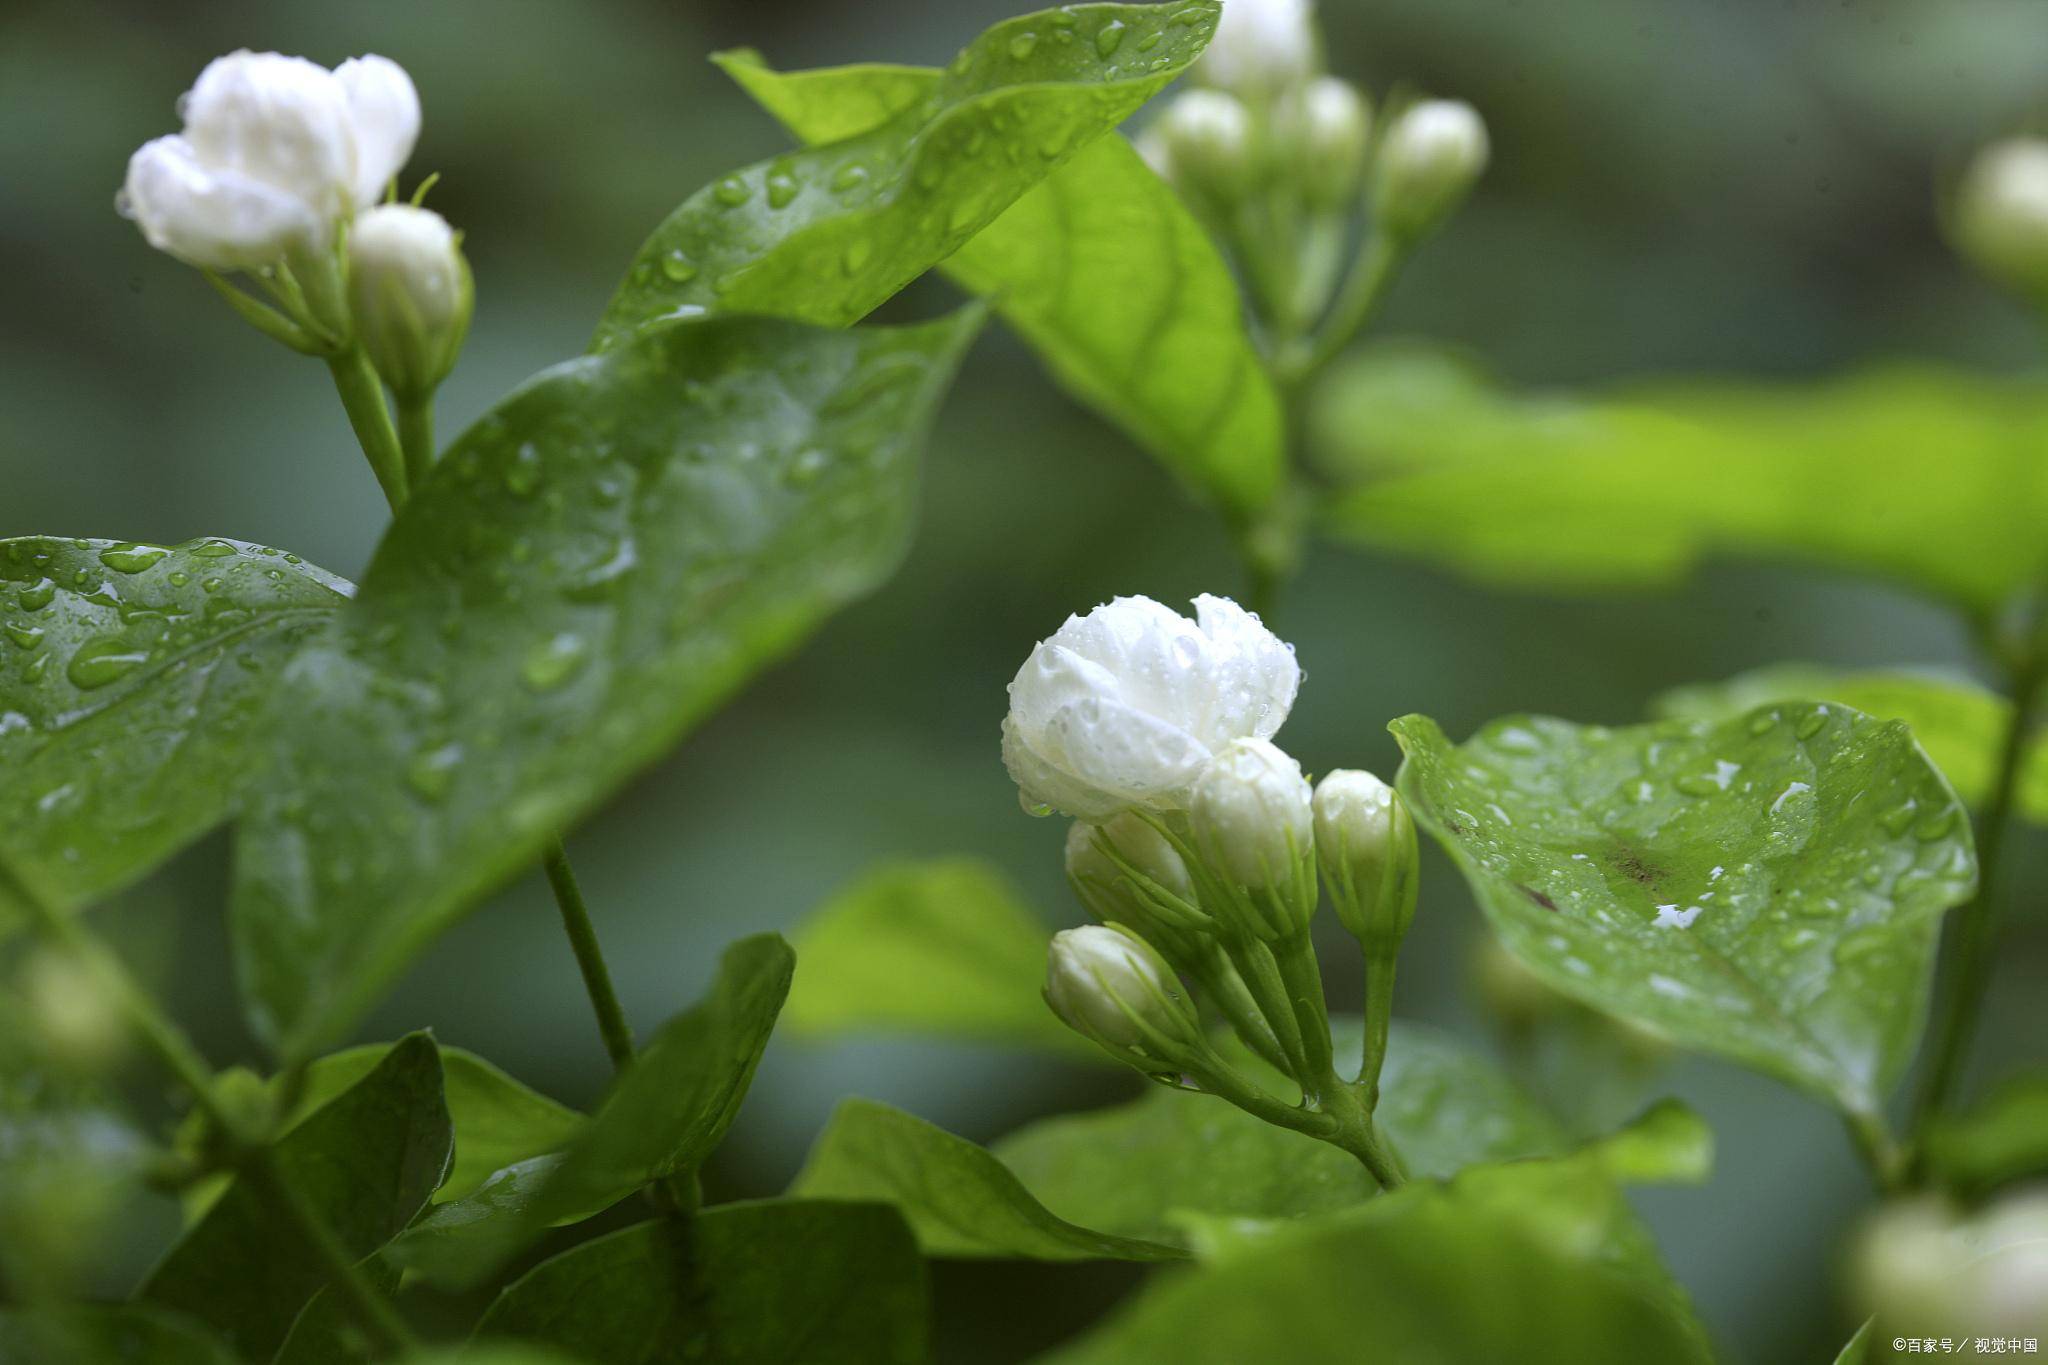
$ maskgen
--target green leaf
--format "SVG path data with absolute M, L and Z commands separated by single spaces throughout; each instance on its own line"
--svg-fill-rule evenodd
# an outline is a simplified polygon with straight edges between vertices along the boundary
M 260 724 L 280 670 L 298 644 L 322 628 L 347 600 L 350 585 L 292 556 L 241 542 L 210 539 L 168 548 L 110 541 L 38 537 L 0 541 L 0 729 L 0 854 L 29 891 L 55 907 L 74 908 L 123 887 L 228 816 L 260 750 Z M 0 902 L 0 930 L 12 929 L 19 909 Z
M 1180 1256 L 1178 1249 L 1153 1242 L 1106 1235 L 1060 1219 L 1040 1205 L 1001 1161 L 983 1148 L 887 1105 L 856 1098 L 840 1103 L 788 1192 L 795 1197 L 886 1201 L 902 1211 L 927 1256 L 951 1258 L 1005 1257 L 1055 1261 L 1100 1259 L 1155 1260 Z
M 778 935 L 745 938 L 728 948 L 706 998 L 664 1024 L 614 1085 L 598 1111 L 560 1156 L 535 1157 L 495 1173 L 468 1197 L 435 1207 L 393 1245 L 389 1254 L 396 1262 L 438 1283 L 459 1287 L 476 1283 L 547 1227 L 582 1219 L 656 1180 L 692 1176 L 721 1140 L 739 1110 L 790 984 L 795 956 Z
M 1615 1232 L 1633 1222 L 1613 1186 L 1582 1162 L 1536 1162 L 1477 1168 L 1446 1186 L 1422 1181 L 1328 1218 L 1253 1228 L 1206 1265 L 1168 1272 L 1153 1281 L 1103 1326 L 1071 1347 L 1041 1359 L 1065 1365 L 1101 1362 L 1125 1365 L 1356 1360 L 1455 1362 L 1511 1360 L 1529 1365 L 1626 1365 L 1710 1361 L 1703 1335 L 1644 1244 Z
M 198 1324 L 172 1313 L 143 1304 L 114 1306 L 83 1305 L 36 1309 L 0 1309 L 0 1365 L 235 1365 L 236 1356 Z
M 376 1069 L 281 1140 L 273 1152 L 282 1176 L 328 1226 L 344 1250 L 360 1260 L 384 1245 L 426 1205 L 450 1167 L 453 1133 L 443 1096 L 440 1060 L 430 1035 L 411 1034 L 392 1047 Z M 178 1309 L 217 1328 L 242 1355 L 267 1355 L 282 1342 L 303 1306 L 327 1281 L 325 1266 L 290 1222 L 244 1179 L 238 1179 L 207 1215 L 174 1246 L 137 1293 L 144 1300 Z
M 1050 1212 L 1106 1233 L 1178 1244 L 1182 1214 L 1261 1219 L 1294 1218 L 1349 1207 L 1372 1196 L 1378 1187 L 1355 1157 L 1313 1138 L 1271 1125 L 1212 1097 L 1154 1088 L 1122 1106 L 1041 1120 L 993 1144 L 995 1155 Z M 1560 1153 L 1568 1146 L 1559 1128 L 1493 1064 L 1448 1034 L 1396 1020 L 1383 1073 L 1379 1121 L 1414 1177 L 1446 1176 L 1472 1163 Z M 1279 1076 L 1231 1039 L 1223 1045 L 1239 1068 L 1276 1094 L 1286 1094 Z M 1357 1018 L 1333 1020 L 1333 1036 L 1354 1070 L 1363 1030 Z
M 1235 510 L 1253 510 L 1274 496 L 1283 469 L 1285 435 L 1280 402 L 1247 328 L 1238 283 L 1206 232 L 1173 191 L 1120 135 L 1098 138 L 964 245 L 942 267 L 953 280 L 984 298 L 1038 351 L 1063 387 L 1126 431 L 1192 487 Z M 786 73 L 774 72 L 750 51 L 713 59 L 797 137 L 814 144 L 845 138 L 883 121 L 944 80 L 938 70 L 865 65 Z
M 1968 1199 L 1980 1198 L 1998 1187 L 2048 1172 L 2048 1070 L 2010 1076 L 1967 1111 L 1940 1115 L 1932 1122 L 1924 1140 L 1924 1159 L 1942 1183 Z
M 286 671 L 296 716 L 251 798 L 238 842 L 233 930 L 252 1021 L 290 1059 L 306 1058 L 346 1027 L 428 941 L 485 892 L 535 860 L 548 840 L 667 748 L 757 670 L 789 650 L 830 612 L 878 585 L 900 560 L 913 511 L 918 447 L 952 371 L 980 322 L 971 312 L 932 325 L 835 333 L 751 318 L 676 325 L 538 375 L 457 440 L 403 510 L 373 560 L 358 598 Z
M 1654 700 L 1651 710 L 1660 717 L 1720 720 L 1772 703 L 1805 699 L 1837 702 L 1879 718 L 1906 721 L 1922 746 L 1967 803 L 1979 807 L 1990 793 L 2011 714 L 2011 701 L 1966 679 L 1904 670 L 1853 671 L 1808 664 L 1788 663 L 1757 669 L 1722 682 L 1677 688 Z M 2048 824 L 2048 742 L 2037 737 L 2029 746 L 2016 799 L 2016 809 L 2034 822 Z
M 1800 388 L 1707 381 L 1634 388 L 1606 398 L 1503 394 L 1468 371 L 1398 352 L 1366 357 L 1327 383 L 1313 425 L 1317 463 L 1348 490 L 1330 501 L 1324 524 L 1341 538 L 1424 557 L 1488 581 L 1525 588 L 1621 588 L 1675 581 L 1708 555 L 1737 555 L 1809 562 L 1892 579 L 1981 612 L 2039 580 L 2048 564 L 2048 544 L 2038 532 L 2048 512 L 2048 386 L 1899 365 Z M 1399 387 L 1426 397 L 1389 398 Z
M 351 1303 L 331 1284 L 316 1294 L 299 1314 L 270 1365 L 369 1365 L 385 1358 L 384 1344 L 366 1335 Z M 387 1298 L 395 1296 L 401 1287 L 402 1273 L 385 1258 L 373 1255 L 357 1267 L 367 1284 Z
M 1035 1047 L 1094 1059 L 1102 1053 L 1056 1020 L 1041 995 L 1050 931 L 1000 872 L 980 859 L 951 858 L 881 865 L 839 893 L 805 920 L 795 942 L 803 963 L 782 1018 L 794 1034 L 822 1037 L 879 1032 L 955 1038 Z
M 728 1204 L 700 1212 L 688 1221 L 652 1221 L 588 1242 L 545 1262 L 502 1293 L 481 1321 L 478 1332 L 553 1346 L 608 1365 L 682 1365 L 705 1360 L 730 1365 L 907 1365 L 927 1359 L 928 1297 L 925 1268 L 909 1231 L 895 1211 L 880 1204 L 782 1200 Z
M 879 126 L 829 145 L 787 154 L 740 170 L 689 197 L 646 241 L 599 327 L 596 349 L 609 349 L 656 320 L 711 311 L 764 313 L 830 325 L 853 323 L 957 249 L 1092 140 L 1113 129 L 1194 61 L 1213 30 L 1219 8 L 1212 0 L 1173 5 L 1086 5 L 1002 22 L 981 35 L 955 59 L 929 94 Z
M 1869 1319 L 1863 1323 L 1837 1356 L 1834 1365 L 1863 1365 L 1872 1359 L 1872 1353 L 1876 1348 L 1875 1319 Z
M 1970 895 L 1977 870 L 1967 814 L 1903 725 L 1824 703 L 1785 703 L 1720 723 L 1675 721 L 1626 728 L 1584 727 L 1549 718 L 1505 717 L 1456 748 L 1427 717 L 1407 717 L 1391 726 L 1407 756 L 1397 783 L 1417 819 L 1452 855 L 1503 943 L 1551 987 L 1664 1033 L 1682 1045 L 1720 1053 L 1784 1079 L 1859 1115 L 1875 1113 L 1918 1041 L 1941 912 Z

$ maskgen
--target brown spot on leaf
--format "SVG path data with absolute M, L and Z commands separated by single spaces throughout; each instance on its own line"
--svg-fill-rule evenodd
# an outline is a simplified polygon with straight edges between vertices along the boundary
M 1517 888 L 1535 904 L 1554 913 L 1558 912 L 1558 906 L 1550 896 L 1527 885 L 1521 885 Z

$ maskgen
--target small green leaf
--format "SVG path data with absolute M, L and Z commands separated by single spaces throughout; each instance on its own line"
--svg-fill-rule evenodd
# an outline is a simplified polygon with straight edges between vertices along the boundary
M 358 599 L 286 671 L 296 716 L 251 797 L 238 842 L 232 925 L 252 1021 L 290 1059 L 306 1058 L 347 1026 L 426 943 L 481 895 L 536 859 L 547 840 L 673 743 L 760 667 L 787 652 L 831 611 L 878 585 L 897 564 L 909 534 L 920 442 L 955 365 L 980 323 L 972 312 L 927 326 L 830 332 L 750 318 L 673 325 L 602 355 L 566 363 L 530 381 L 455 442 L 399 516 L 372 563 Z
M 1941 1183 L 1967 1198 L 1976 1199 L 2001 1186 L 2048 1172 L 2048 1070 L 2010 1076 L 1967 1111 L 1940 1115 L 1931 1124 L 1924 1140 L 1924 1159 Z
M 453 1133 L 443 1096 L 440 1060 L 431 1036 L 414 1033 L 393 1046 L 375 1070 L 283 1138 L 273 1150 L 280 1171 L 351 1256 L 364 1258 L 392 1239 L 426 1204 L 450 1167 Z M 302 1308 L 327 1280 L 325 1264 L 261 1194 L 239 1178 L 207 1215 L 174 1246 L 137 1293 L 144 1300 L 178 1309 L 217 1328 L 243 1355 L 268 1355 L 282 1342 Z
M 1101 1259 L 1156 1260 L 1180 1256 L 1178 1249 L 1157 1243 L 1102 1234 L 1060 1219 L 1040 1205 L 1001 1161 L 983 1148 L 887 1105 L 855 1098 L 842 1101 L 816 1142 L 788 1194 L 808 1198 L 875 1200 L 894 1204 L 908 1221 L 926 1255 L 949 1258 L 1007 1257 L 1054 1261 Z
M 1872 1353 L 1876 1348 L 1875 1319 L 1869 1319 L 1863 1323 L 1837 1356 L 1834 1365 L 1864 1365 L 1872 1359 Z
M 228 816 L 260 750 L 260 723 L 282 667 L 298 644 L 326 625 L 351 592 L 347 583 L 278 550 L 215 538 L 164 548 L 109 541 L 37 537 L 0 541 L 0 772 L 0 848 L 14 876 L 48 904 L 70 909 L 122 888 Z M 14 928 L 16 908 L 0 902 L 0 932 Z
M 365 1333 L 352 1305 L 332 1284 L 316 1293 L 299 1314 L 270 1365 L 370 1365 L 385 1358 L 384 1345 Z M 382 1256 L 373 1256 L 359 1265 L 358 1271 L 374 1291 L 389 1298 L 398 1294 L 402 1278 L 400 1271 Z
M 545 1262 L 502 1292 L 480 1323 L 478 1332 L 556 1347 L 607 1365 L 680 1365 L 703 1360 L 728 1365 L 914 1365 L 928 1358 L 926 1269 L 902 1217 L 883 1204 L 774 1200 L 720 1205 L 686 1220 L 649 1222 L 588 1242 Z
M 944 262 L 944 273 L 991 304 L 1039 352 L 1063 387 L 1129 433 L 1192 487 L 1237 511 L 1255 509 L 1274 496 L 1284 463 L 1281 405 L 1249 332 L 1237 283 L 1209 236 L 1177 196 L 1119 135 L 1100 137 L 1018 201 Z M 842 139 L 878 124 L 944 80 L 940 70 L 863 65 L 779 74 L 749 51 L 717 58 L 725 71 L 799 138 L 814 144 Z
M 1633 388 L 1608 398 L 1504 394 L 1455 364 L 1430 367 L 1410 352 L 1369 354 L 1325 384 L 1313 423 L 1315 460 L 1345 491 L 1328 501 L 1324 525 L 1338 537 L 1427 558 L 1485 580 L 1523 588 L 1622 588 L 1676 581 L 1707 556 L 1730 555 L 1809 562 L 1892 579 L 1981 612 L 2040 579 L 2048 562 L 2041 526 L 2048 514 L 2048 386 L 1918 366 L 1876 369 L 1813 386 L 1766 386 L 1707 381 Z
M 1088 143 L 1113 129 L 1195 60 L 1213 30 L 1219 8 L 1212 0 L 1173 5 L 1088 5 L 1010 20 L 987 30 L 954 60 L 931 92 L 881 125 L 847 139 L 756 163 L 704 188 L 683 203 L 646 241 L 600 325 L 596 349 L 609 349 L 656 320 L 716 311 L 761 313 L 836 326 L 856 321 L 957 249 Z M 1096 41 L 1105 28 L 1122 35 L 1114 46 Z
M 588 1217 L 657 1179 L 692 1176 L 719 1143 L 739 1110 L 789 987 L 795 956 L 779 937 L 770 933 L 741 940 L 728 948 L 705 999 L 664 1024 L 614 1085 L 596 1114 L 560 1155 L 532 1158 L 495 1173 L 468 1197 L 435 1207 L 391 1247 L 393 1260 L 438 1283 L 459 1287 L 476 1283 L 547 1227 Z
M 1378 1187 L 1356 1158 L 1314 1138 L 1271 1125 L 1213 1098 L 1149 1087 L 1142 1097 L 1117 1107 L 1041 1120 L 995 1143 L 994 1153 L 1050 1212 L 1107 1233 L 1169 1243 L 1180 1242 L 1178 1214 L 1267 1219 L 1300 1217 L 1355 1205 L 1376 1193 Z M 1558 1127 L 1493 1064 L 1447 1034 L 1397 1020 L 1390 1039 L 1378 1119 L 1414 1177 L 1444 1176 L 1477 1162 L 1561 1153 L 1568 1144 Z M 1240 1069 L 1277 1094 L 1287 1094 L 1277 1073 L 1248 1055 L 1233 1039 L 1224 1046 Z M 1332 1021 L 1340 1056 L 1348 1055 L 1354 1071 L 1363 1031 L 1356 1017 Z
M 1652 713 L 1663 718 L 1722 720 L 1771 703 L 1808 699 L 1840 703 L 1878 718 L 1902 720 L 1966 802 L 1978 807 L 1989 796 L 2011 714 L 2011 701 L 1966 679 L 1902 670 L 1852 671 L 1794 662 L 1757 669 L 1719 683 L 1681 687 L 1654 700 Z M 2048 824 L 2048 742 L 2037 737 L 2030 745 L 2016 800 L 2017 809 L 2034 822 Z
M 198 1323 L 171 1312 L 141 1304 L 113 1306 L 85 1305 L 38 1309 L 0 1309 L 0 1365 L 235 1365 L 235 1355 Z
M 805 920 L 795 942 L 802 961 L 783 1018 L 792 1034 L 828 1037 L 861 1033 L 897 1033 L 1021 1045 L 1096 1058 L 1102 1053 L 1059 1022 L 1041 998 L 1050 931 L 1002 874 L 986 863 L 969 857 L 880 866 L 836 895 Z
M 1451 853 L 1503 943 L 1552 988 L 1660 1031 L 1682 1045 L 1721 1053 L 1784 1079 L 1853 1113 L 1874 1114 L 1919 1039 L 1940 913 L 1970 895 L 1977 873 L 1967 813 L 1903 726 L 1826 703 L 1787 703 L 1719 723 L 1674 721 L 1612 730 L 1526 716 L 1500 719 L 1457 748 L 1425 717 L 1407 717 L 1391 726 L 1407 756 L 1397 783 L 1419 822 Z
M 1218 1225 L 1210 1229 L 1227 1239 L 1210 1263 L 1162 1274 L 1084 1340 L 1041 1359 L 1061 1365 L 1235 1365 L 1245 1361 L 1335 1361 L 1367 1358 L 1390 1361 L 1514 1361 L 1524 1365 L 1628 1365 L 1711 1360 L 1702 1333 L 1647 1245 L 1625 1230 L 1634 1222 L 1613 1186 L 1582 1162 L 1533 1162 L 1477 1168 L 1447 1185 L 1418 1181 L 1339 1215 L 1237 1231 Z

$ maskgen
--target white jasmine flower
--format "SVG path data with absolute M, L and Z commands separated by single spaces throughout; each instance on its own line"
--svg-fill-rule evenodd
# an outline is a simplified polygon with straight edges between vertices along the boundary
M 214 60 L 180 102 L 184 133 L 154 140 L 134 153 L 117 207 L 136 220 L 151 244 L 196 266 L 223 270 L 256 269 L 274 263 L 299 244 L 322 246 L 331 241 L 335 226 L 371 203 L 409 155 L 420 125 L 417 95 L 402 69 L 383 57 L 354 58 L 339 74 L 299 57 L 241 51 Z
M 1339 78 L 1325 75 L 1310 82 L 1301 98 L 1299 110 L 1300 155 L 1304 190 L 1315 202 L 1335 207 L 1349 201 L 1360 185 L 1368 153 L 1371 120 L 1370 109 L 1360 89 Z
M 1980 152 L 1964 177 L 1957 200 L 1955 229 L 1959 247 L 1987 276 L 2024 293 L 2048 296 L 2048 139 L 2014 138 L 1994 144 Z
M 1224 91 L 1197 88 L 1181 94 L 1168 103 L 1155 125 L 1163 144 L 1166 161 L 1176 178 L 1226 194 L 1241 186 L 1247 178 L 1252 160 L 1252 119 L 1243 101 Z
M 1377 211 L 1383 224 L 1402 235 L 1418 235 L 1434 226 L 1458 201 L 1483 171 L 1491 153 L 1484 121 L 1469 104 L 1450 100 L 1429 100 L 1408 107 L 1387 128 L 1376 161 Z
M 1309 77 L 1316 67 L 1317 53 L 1312 0 L 1224 0 L 1220 22 L 1197 66 L 1197 76 L 1207 84 L 1247 94 L 1277 91 Z
M 1114 926 L 1085 926 L 1056 933 L 1050 947 L 1045 995 L 1048 1005 L 1070 1027 L 1113 1051 L 1135 1049 L 1156 1053 L 1147 1037 L 1147 1026 L 1174 1041 L 1199 1039 L 1200 1027 L 1197 1011 L 1163 958 L 1144 941 Z
M 1410 926 L 1415 908 L 1417 844 L 1412 817 L 1394 789 L 1369 771 L 1338 769 L 1326 774 L 1315 788 L 1313 802 L 1315 851 L 1341 922 L 1356 936 L 1378 946 L 1396 947 Z
M 1224 749 L 1192 789 L 1189 813 L 1198 852 L 1232 880 L 1254 890 L 1280 890 L 1294 883 L 1298 863 L 1312 851 L 1312 795 L 1297 761 L 1264 738 L 1238 739 Z
M 348 240 L 351 306 L 360 338 L 378 372 L 401 398 L 430 392 L 452 368 L 467 330 L 474 298 L 471 276 L 454 231 L 438 213 L 408 204 L 385 204 L 361 214 Z
M 1190 789 L 1218 752 L 1240 737 L 1266 738 L 1279 729 L 1295 699 L 1301 676 L 1292 648 L 1231 600 L 1207 595 L 1196 598 L 1193 621 L 1146 597 L 1118 598 L 1083 617 L 1070 617 L 1060 630 L 1037 646 L 1009 686 L 1010 710 L 1003 726 L 1003 756 L 1027 810 L 1040 814 L 1055 810 L 1096 822 L 1130 809 L 1171 810 L 1185 806 Z

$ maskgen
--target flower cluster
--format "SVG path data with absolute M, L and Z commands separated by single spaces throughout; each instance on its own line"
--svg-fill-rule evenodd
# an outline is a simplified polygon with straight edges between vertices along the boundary
M 1002 753 L 1028 813 L 1074 816 L 1065 847 L 1068 877 L 1080 901 L 1104 926 L 1065 931 L 1054 942 L 1046 995 L 1057 1015 L 1111 1053 L 1156 1078 L 1218 1094 L 1256 1113 L 1347 1146 L 1382 1173 L 1394 1169 L 1370 1129 L 1395 955 L 1415 905 L 1415 828 L 1397 794 L 1369 773 L 1338 769 L 1313 787 L 1295 759 L 1271 741 L 1294 706 L 1302 675 L 1293 648 L 1228 598 L 1202 596 L 1191 620 L 1146 597 L 1122 597 L 1068 622 L 1035 648 L 1010 685 Z M 1343 924 L 1360 940 L 1376 990 L 1369 999 L 1366 1058 L 1357 1081 L 1338 1078 L 1309 929 L 1319 898 L 1319 868 Z M 1234 1027 L 1247 1048 L 1298 1082 L 1305 1103 L 1288 1108 L 1245 1079 L 1211 1046 L 1187 986 Z
M 359 348 L 401 400 L 430 392 L 452 367 L 472 309 L 470 274 L 456 235 L 439 216 L 416 205 L 381 203 L 410 157 L 421 130 L 421 107 L 413 81 L 397 63 L 376 54 L 352 58 L 331 70 L 299 56 L 241 51 L 211 61 L 179 103 L 184 131 L 150 140 L 132 155 L 116 208 L 136 222 L 150 245 L 211 274 L 240 314 L 270 335 L 301 351 L 334 359 Z M 269 301 L 228 286 L 219 273 L 247 272 Z
M 1372 106 L 1361 88 L 1324 70 L 1312 0 L 1227 0 L 1217 29 L 1194 73 L 1195 87 L 1172 99 L 1138 141 L 1149 163 L 1176 187 L 1243 267 L 1268 326 L 1284 334 L 1311 326 L 1333 302 L 1349 215 L 1365 190 L 1383 251 L 1405 251 L 1444 220 L 1483 171 L 1490 152 L 1485 125 L 1469 104 L 1428 99 L 1387 110 L 1376 140 Z

